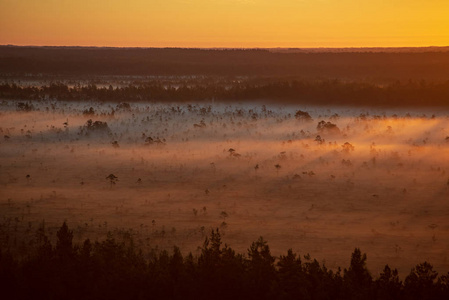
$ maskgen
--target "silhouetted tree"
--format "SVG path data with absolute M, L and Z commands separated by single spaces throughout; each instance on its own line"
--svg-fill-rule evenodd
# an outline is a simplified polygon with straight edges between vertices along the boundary
M 73 257 L 73 247 L 72 243 L 73 237 L 73 232 L 69 230 L 67 225 L 65 221 L 64 220 L 63 224 L 57 233 L 56 254 L 59 258 L 63 260 L 67 260 Z
M 281 170 L 281 165 L 280 164 L 277 164 L 273 166 L 277 169 L 276 170 L 277 175 L 278 175 L 280 168 Z
M 381 273 L 379 278 L 375 281 L 377 293 L 377 298 L 380 299 L 386 299 L 384 300 L 392 299 L 392 300 L 401 298 L 402 288 L 402 283 L 399 279 L 398 273 L 397 269 L 392 270 L 387 264 Z
M 93 107 L 90 107 L 90 108 L 83 111 L 83 114 L 84 116 L 88 116 L 95 115 L 95 111 L 94 111 Z
M 318 123 L 317 128 L 318 132 L 323 133 L 339 133 L 340 131 L 340 130 L 337 126 L 337 125 L 330 122 L 326 122 L 323 120 Z
M 449 298 L 449 272 L 444 275 L 440 276 L 440 277 L 438 280 L 438 286 L 439 292 L 440 294 L 438 296 L 439 299 L 445 299 Z
M 366 266 L 366 262 L 367 258 L 366 254 L 362 254 L 359 248 L 355 248 L 355 249 L 351 256 L 351 260 L 349 268 L 344 270 L 344 281 L 347 295 L 348 299 L 372 299 L 373 295 L 371 289 L 372 282 L 372 278 Z
M 278 269 L 279 285 L 279 298 L 284 299 L 303 299 L 307 297 L 307 292 L 304 279 L 304 274 L 301 263 L 301 259 L 290 249 L 289 249 L 286 256 L 281 255 L 277 264 Z
M 309 113 L 304 111 L 298 110 L 295 114 L 295 118 L 302 121 L 312 121 L 312 118 Z
M 153 248 L 144 258 L 141 251 L 135 248 L 131 237 L 122 231 L 122 241 L 117 241 L 112 233 L 108 233 L 106 240 L 92 243 L 87 238 L 81 246 L 73 245 L 73 233 L 64 222 L 57 232 L 56 246 L 53 248 L 46 234 L 45 222 L 41 222 L 32 243 L 24 245 L 26 251 L 17 258 L 2 246 L 0 250 L 0 286 L 2 295 L 12 295 L 19 299 L 43 298 L 48 299 L 241 299 L 311 299 L 315 300 L 328 299 L 408 299 L 449 299 L 449 273 L 438 278 L 438 274 L 429 263 L 424 262 L 413 268 L 402 286 L 397 270 L 393 270 L 387 265 L 374 283 L 366 267 L 366 256 L 357 247 L 352 254 L 350 265 L 342 277 L 340 268 L 334 273 L 309 255 L 305 255 L 303 261 L 289 248 L 286 255 L 281 255 L 276 265 L 267 243 L 262 237 L 251 244 L 246 258 L 226 245 L 222 245 L 221 235 L 218 229 L 212 231 L 206 239 L 197 260 L 191 253 L 184 258 L 179 248 L 174 247 L 172 252 Z
M 110 174 L 105 178 L 109 180 L 111 188 L 112 188 L 113 184 L 114 186 L 118 180 L 118 177 L 111 173 L 112 174 Z
M 352 151 L 354 151 L 354 149 L 355 149 L 353 145 L 348 142 L 345 142 L 342 146 L 343 150 L 341 151 L 348 153 Z
M 263 299 L 273 297 L 272 292 L 272 288 L 273 280 L 275 277 L 275 270 L 274 266 L 275 258 L 271 254 L 269 247 L 267 243 L 261 236 L 257 241 L 253 242 L 248 250 L 248 273 L 250 280 L 251 287 L 254 293 L 254 297 L 259 299 Z
M 436 294 L 435 283 L 438 273 L 433 270 L 433 266 L 427 262 L 419 264 L 412 269 L 409 275 L 405 278 L 404 285 L 406 292 L 407 298 L 412 299 L 436 299 Z

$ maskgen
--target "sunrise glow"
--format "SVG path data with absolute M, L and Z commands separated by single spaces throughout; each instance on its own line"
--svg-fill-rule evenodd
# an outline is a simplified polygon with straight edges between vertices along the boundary
M 322 0 L 152 0 L 131 0 L 65 1 L 44 0 L 40 1 L 26 0 L 20 1 L 0 0 L 0 44 L 29 45 L 59 45 L 141 47 L 364 47 L 443 46 L 449 45 L 449 2 L 444 0 L 394 0 L 390 1 Z

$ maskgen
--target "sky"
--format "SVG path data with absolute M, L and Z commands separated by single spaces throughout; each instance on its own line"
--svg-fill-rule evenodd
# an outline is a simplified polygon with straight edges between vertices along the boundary
M 234 48 L 315 47 L 394 47 L 449 46 L 449 0 L 443 0 L 125 0 L 79 0 L 75 1 L 63 0 L 0 0 L 0 45 L 95 46 L 136 47 L 226 47 Z

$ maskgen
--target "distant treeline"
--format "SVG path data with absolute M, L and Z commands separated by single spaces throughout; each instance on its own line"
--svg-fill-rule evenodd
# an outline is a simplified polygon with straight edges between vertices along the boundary
M 401 282 L 397 270 L 386 265 L 379 277 L 373 278 L 366 266 L 367 256 L 357 248 L 353 251 L 348 269 L 332 271 L 308 255 L 301 257 L 289 250 L 279 257 L 272 257 L 268 243 L 261 237 L 250 245 L 247 254 L 240 254 L 222 243 L 219 230 L 213 230 L 202 246 L 200 254 L 183 256 L 179 248 L 175 247 L 171 252 L 153 250 L 146 254 L 135 247 L 131 237 L 119 242 L 110 234 L 105 241 L 92 242 L 87 238 L 82 245 L 73 244 L 73 233 L 64 222 L 58 231 L 56 245 L 52 246 L 43 226 L 38 229 L 34 243 L 24 244 L 21 258 L 17 257 L 5 247 L 0 249 L 0 294 L 7 299 L 207 299 L 363 299 L 396 299 L 449 299 L 449 273 L 440 276 L 428 262 L 417 264 Z
M 301 78 L 335 78 L 364 81 L 420 80 L 437 81 L 448 80 L 449 60 L 449 51 L 436 52 L 429 50 L 399 53 L 388 51 L 361 52 L 357 49 L 352 52 L 317 52 L 295 53 L 295 51 L 271 51 L 260 49 L 226 49 L 222 50 L 204 49 L 156 48 L 103 48 L 69 47 L 30 47 L 0 46 L 0 75 L 54 74 L 79 76 L 83 77 L 99 75 L 160 76 L 269 76 L 274 77 L 293 76 Z
M 345 82 L 338 80 L 327 80 L 309 81 L 303 80 L 281 81 L 268 81 L 251 79 L 246 81 L 238 81 L 224 84 L 211 82 L 199 85 L 182 84 L 175 87 L 155 81 L 146 83 L 132 84 L 121 87 L 99 87 L 94 84 L 90 84 L 85 86 L 77 85 L 70 87 L 63 83 L 58 82 L 38 87 L 26 86 L 21 86 L 14 83 L 6 83 L 0 84 L 0 99 L 16 100 L 54 100 L 77 101 L 93 100 L 103 102 L 107 101 L 120 102 L 196 102 L 216 100 L 221 101 L 255 101 L 259 100 L 280 103 L 322 105 L 380 106 L 449 106 L 449 81 L 442 83 L 427 83 L 423 81 L 417 81 L 397 82 L 382 86 L 373 84 L 358 82 Z

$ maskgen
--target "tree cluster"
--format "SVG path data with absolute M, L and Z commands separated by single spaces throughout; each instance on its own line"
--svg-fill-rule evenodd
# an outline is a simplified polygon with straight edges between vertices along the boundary
M 0 249 L 0 283 L 2 294 L 17 299 L 29 299 L 38 296 L 43 299 L 368 299 L 449 299 L 449 273 L 440 277 L 430 264 L 425 262 L 414 267 L 403 283 L 399 278 L 398 272 L 387 265 L 378 278 L 374 279 L 366 267 L 367 256 L 357 248 L 352 253 L 349 268 L 333 272 L 308 255 L 301 258 L 290 249 L 286 254 L 279 257 L 272 256 L 268 244 L 262 237 L 251 244 L 246 255 L 237 253 L 227 245 L 222 245 L 221 235 L 218 230 L 213 230 L 202 246 L 200 254 L 183 256 L 179 248 L 175 246 L 172 252 L 154 250 L 145 254 L 134 246 L 132 240 L 118 241 L 111 234 L 103 241 L 91 242 L 88 238 L 80 245 L 73 244 L 73 233 L 64 222 L 57 234 L 56 246 L 52 245 L 42 228 L 37 232 L 38 243 L 27 251 L 27 255 L 19 259 L 7 249 Z
M 225 84 L 218 82 L 210 82 L 205 84 L 172 86 L 156 81 L 132 84 L 119 87 L 99 87 L 94 84 L 84 86 L 76 85 L 72 87 L 60 82 L 53 83 L 39 87 L 29 86 L 21 86 L 14 83 L 6 83 L 0 84 L 0 99 L 35 100 L 44 100 L 87 101 L 85 100 L 124 102 L 174 102 L 209 101 L 213 99 L 221 101 L 254 101 L 258 100 L 280 102 L 295 104 L 371 106 L 446 106 L 449 98 L 449 81 L 440 83 L 428 83 L 421 81 L 396 82 L 383 86 L 362 82 L 345 82 L 337 80 L 327 80 L 311 81 L 305 80 L 265 81 L 252 80 L 235 82 L 231 84 Z

